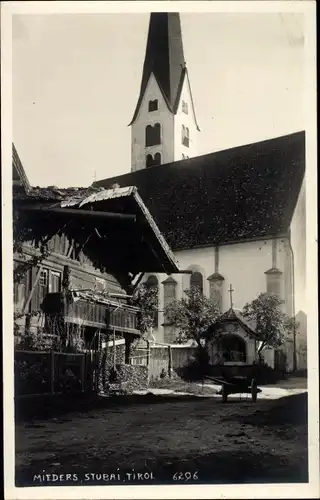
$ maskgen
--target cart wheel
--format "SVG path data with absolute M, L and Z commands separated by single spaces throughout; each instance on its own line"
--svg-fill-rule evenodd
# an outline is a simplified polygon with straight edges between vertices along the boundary
M 227 402 L 228 396 L 227 388 L 225 384 L 223 384 L 222 387 L 222 400 L 223 402 Z
M 255 379 L 253 378 L 251 382 L 251 391 L 252 401 L 255 403 L 257 400 L 257 395 L 258 393 L 257 388 L 257 384 Z

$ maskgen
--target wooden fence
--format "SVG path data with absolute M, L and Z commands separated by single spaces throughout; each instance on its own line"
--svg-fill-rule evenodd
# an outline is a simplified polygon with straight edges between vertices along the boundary
M 73 353 L 30 351 L 15 351 L 15 396 L 22 396 L 44 394 L 61 394 L 67 392 L 84 392 L 98 389 L 98 379 L 97 370 L 99 353 L 92 351 L 77 354 Z M 173 371 L 176 371 L 188 364 L 196 349 L 189 346 L 169 345 L 159 344 L 151 345 L 147 342 L 136 350 L 129 361 L 129 365 L 143 365 L 148 366 L 148 379 L 156 379 L 162 376 L 171 376 Z
M 48 352 L 36 351 L 15 351 L 15 395 L 20 396 L 42 394 L 57 394 L 65 392 L 81 392 L 86 390 L 93 386 L 93 381 L 95 358 L 93 353 L 82 353 L 78 354 L 74 353 Z
M 145 345 L 141 345 L 135 352 L 133 357 L 130 359 L 131 364 L 148 365 L 149 367 L 149 378 L 157 379 L 161 376 L 171 376 L 172 371 L 176 371 L 185 366 L 189 363 L 191 358 L 196 353 L 196 348 L 187 345 L 149 344 L 146 342 Z

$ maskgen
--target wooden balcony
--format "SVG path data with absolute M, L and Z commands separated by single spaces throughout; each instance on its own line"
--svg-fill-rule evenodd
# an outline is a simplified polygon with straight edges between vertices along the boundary
M 66 323 L 78 324 L 84 326 L 96 328 L 103 330 L 115 330 L 119 332 L 128 333 L 139 334 L 137 323 L 137 315 L 138 309 L 124 303 L 120 304 L 111 300 L 100 301 L 90 300 L 83 298 L 77 298 L 77 300 L 70 302 L 65 299 L 62 293 L 49 293 L 46 297 L 42 307 L 45 313 L 51 317 L 58 316 Z

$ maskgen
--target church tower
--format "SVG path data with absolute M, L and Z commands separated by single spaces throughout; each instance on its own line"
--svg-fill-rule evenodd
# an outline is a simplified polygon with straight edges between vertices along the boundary
M 177 161 L 197 155 L 196 145 L 199 128 L 197 124 L 187 69 L 184 56 L 179 13 L 151 13 L 150 18 L 147 44 L 139 96 L 135 111 L 131 123 L 132 151 L 131 170 L 135 171 L 161 164 Z

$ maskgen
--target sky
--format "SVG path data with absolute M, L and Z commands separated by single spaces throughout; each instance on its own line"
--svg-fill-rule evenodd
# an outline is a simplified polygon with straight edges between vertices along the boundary
M 94 181 L 131 171 L 131 135 L 129 126 L 138 97 L 147 37 L 149 13 L 128 14 L 78 14 L 14 15 L 12 23 L 13 40 L 12 53 L 13 75 L 13 140 L 30 182 L 33 186 L 88 186 Z M 291 133 L 305 129 L 303 98 L 304 68 L 304 37 L 303 14 L 293 13 L 181 13 L 181 21 L 184 50 L 200 132 L 198 140 L 198 154 L 204 154 Z

